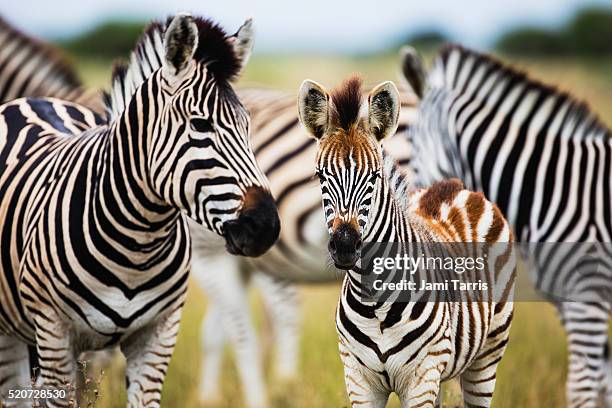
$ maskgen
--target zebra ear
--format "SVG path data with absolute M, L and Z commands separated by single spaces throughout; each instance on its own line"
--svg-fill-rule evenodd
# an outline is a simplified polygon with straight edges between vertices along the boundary
M 330 96 L 323 86 L 311 80 L 305 80 L 301 86 L 298 97 L 298 110 L 299 118 L 302 124 L 306 129 L 314 138 L 319 139 L 324 136 L 327 131 L 329 126 Z
M 400 50 L 400 60 L 402 72 L 402 76 L 405 81 L 406 87 L 420 99 L 422 98 L 425 90 L 425 77 L 426 79 L 424 64 L 420 55 L 412 46 L 405 45 Z
M 240 75 L 249 60 L 253 48 L 255 35 L 251 18 L 248 18 L 233 36 L 228 37 L 228 40 L 232 46 L 235 54 L 239 62 L 239 68 L 236 76 Z
M 393 82 L 387 81 L 375 87 L 370 93 L 368 97 L 368 121 L 370 130 L 379 142 L 388 136 L 394 134 L 397 128 L 400 110 L 399 92 Z
M 175 16 L 167 27 L 164 37 L 165 59 L 164 64 L 164 68 L 170 75 L 175 76 L 179 75 L 189 64 L 193 57 L 198 46 L 198 29 L 191 15 L 186 13 L 180 13 Z

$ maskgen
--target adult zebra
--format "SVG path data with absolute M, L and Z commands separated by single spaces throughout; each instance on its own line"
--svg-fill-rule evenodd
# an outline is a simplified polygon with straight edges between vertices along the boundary
M 390 392 L 397 392 L 403 408 L 437 406 L 440 381 L 460 377 L 466 407 L 490 407 L 496 379 L 496 368 L 503 355 L 507 343 L 513 308 L 511 297 L 516 267 L 513 255 L 512 233 L 498 208 L 486 200 L 482 194 L 464 190 L 459 180 L 443 181 L 427 189 L 409 193 L 392 159 L 383 155 L 380 146 L 381 140 L 395 132 L 399 110 L 399 93 L 391 82 L 382 83 L 371 91 L 363 103 L 359 78 L 351 78 L 330 94 L 320 85 L 309 80 L 303 82 L 298 98 L 300 121 L 317 142 L 316 171 L 320 181 L 325 222 L 330 236 L 328 250 L 336 266 L 346 270 L 336 314 L 336 321 L 348 395 L 353 407 L 380 408 L 386 406 Z M 483 242 L 496 248 L 486 252 L 490 269 L 476 277 L 489 276 L 490 289 L 466 294 L 450 289 L 438 291 L 410 290 L 410 300 L 391 301 L 366 296 L 377 286 L 368 282 L 365 261 L 372 247 L 363 243 L 421 243 L 421 249 L 407 249 L 409 256 L 423 259 L 437 252 L 430 244 L 456 242 L 464 248 L 470 243 Z M 385 262 L 396 257 L 384 248 Z M 439 277 L 445 272 L 439 268 L 429 277 Z M 403 280 L 408 272 L 401 266 Z
M 568 405 L 572 407 L 595 407 L 603 394 L 605 406 L 612 407 L 612 367 L 609 360 L 609 338 L 607 330 L 612 286 L 612 255 L 609 246 L 612 236 L 611 194 L 612 134 L 584 104 L 578 102 L 568 94 L 538 82 L 493 58 L 458 46 L 448 46 L 441 51 L 427 77 L 416 53 L 405 52 L 404 74 L 417 91 L 424 96 L 420 104 L 418 122 L 409 135 L 415 148 L 415 165 L 424 184 L 446 177 L 460 177 L 470 189 L 482 191 L 508 218 L 518 240 L 525 242 L 530 270 L 537 287 L 549 296 L 559 311 L 568 339 L 569 369 L 566 387 Z M 570 251 L 564 250 L 563 242 L 575 243 Z M 607 245 L 588 245 L 596 241 Z M 592 262 L 584 262 L 588 254 Z
M 85 91 L 72 66 L 55 47 L 37 40 L 12 27 L 12 26 L 0 16 L 0 104 L 22 97 L 53 97 L 74 102 L 91 108 L 98 112 L 104 111 L 101 95 L 97 92 Z
M 0 304 L 0 398 L 5 400 L 9 389 L 30 384 L 27 344 L 36 346 L 40 382 L 46 387 L 61 387 L 74 383 L 76 358 L 80 352 L 119 345 L 127 358 L 128 405 L 133 406 L 159 406 L 162 384 L 173 349 L 185 295 L 191 251 L 188 229 L 182 212 L 224 237 L 229 252 L 253 256 L 262 254 L 273 244 L 279 233 L 278 215 L 265 178 L 256 164 L 248 140 L 249 117 L 229 84 L 245 65 L 253 43 L 250 19 L 231 37 L 212 21 L 180 13 L 166 24 L 151 23 L 135 48 L 129 65 L 116 67 L 108 108 L 108 123 L 84 106 L 56 99 L 20 99 L 0 106 L 0 235 L 3 241 L 0 250 L 0 290 L 3 294 Z M 50 406 L 68 406 L 67 399 L 48 400 Z
M 298 121 L 295 96 L 268 89 L 244 89 L 237 92 L 251 116 L 251 139 L 257 161 L 266 175 L 279 210 L 282 226 L 279 241 L 262 257 L 251 259 L 215 255 L 219 251 L 211 245 L 211 240 L 205 230 L 191 228 L 193 240 L 193 275 L 208 296 L 209 302 L 201 332 L 203 359 L 201 366 L 199 393 L 202 400 L 209 402 L 220 398 L 219 376 L 225 341 L 229 341 L 234 347 L 238 371 L 243 388 L 245 405 L 254 408 L 268 406 L 260 352 L 256 334 L 250 314 L 247 290 L 251 281 L 259 289 L 273 329 L 275 347 L 273 368 L 277 379 L 286 380 L 295 377 L 298 365 L 300 314 L 298 294 L 294 284 L 302 282 L 318 283 L 337 282 L 341 279 L 340 273 L 329 266 L 326 244 L 326 233 L 320 222 L 323 216 L 320 201 L 320 194 L 312 168 L 316 152 L 316 142 L 305 133 Z M 396 157 L 407 177 L 411 180 L 410 147 L 406 140 L 399 135 L 414 119 L 416 98 L 407 91 L 402 96 L 398 135 L 385 141 L 384 149 Z M 223 268 L 223 275 L 213 272 Z

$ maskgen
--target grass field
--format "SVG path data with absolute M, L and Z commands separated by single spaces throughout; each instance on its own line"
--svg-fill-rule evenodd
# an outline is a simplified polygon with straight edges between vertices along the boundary
M 494 401 L 494 407 L 559 407 L 564 405 L 564 381 L 566 368 L 564 335 L 553 308 L 547 303 L 517 303 L 509 348 L 498 372 L 498 383 Z M 303 328 L 300 377 L 293 384 L 281 384 L 269 377 L 273 407 L 320 408 L 346 407 L 348 403 L 344 389 L 342 369 L 338 356 L 333 314 L 339 290 L 337 285 L 306 286 L 301 289 Z M 296 92 L 303 79 L 310 78 L 331 86 L 356 70 L 363 73 L 366 83 L 371 84 L 388 79 L 397 80 L 398 64 L 394 55 L 376 57 L 348 58 L 321 56 L 255 57 L 251 62 L 240 85 L 263 85 Z M 200 323 L 206 308 L 206 301 L 200 290 L 194 284 L 190 289 L 189 300 L 184 311 L 179 340 L 166 381 L 162 402 L 165 407 L 198 407 L 196 390 L 200 363 L 199 338 Z M 527 60 L 519 62 L 537 77 L 586 99 L 607 125 L 612 125 L 612 61 L 593 63 L 570 60 Z M 100 388 L 100 397 L 96 407 L 120 407 L 125 405 L 125 395 L 121 364 L 116 364 L 105 372 Z M 228 351 L 224 364 L 223 399 L 218 408 L 242 407 L 242 398 L 232 356 Z M 91 61 L 81 64 L 83 76 L 90 85 L 107 86 L 110 70 L 108 64 Z M 459 406 L 457 385 L 445 386 L 446 406 Z M 256 294 L 252 298 L 259 328 L 265 327 L 265 318 L 261 312 L 261 303 Z M 392 401 L 390 407 L 399 407 L 397 400 Z M 271 354 L 268 346 L 264 351 L 266 357 Z M 262 344 L 269 345 L 270 341 L 264 337 Z

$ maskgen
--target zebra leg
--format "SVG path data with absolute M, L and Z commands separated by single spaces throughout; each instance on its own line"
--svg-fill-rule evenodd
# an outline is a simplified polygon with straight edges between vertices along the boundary
M 30 374 L 29 355 L 27 345 L 11 337 L 0 335 L 0 406 L 8 407 L 32 406 L 25 402 L 20 403 L 4 401 L 8 395 L 8 391 L 30 386 L 31 385 Z
M 299 298 L 297 288 L 288 281 L 272 277 L 262 273 L 257 273 L 253 276 L 258 287 L 260 288 L 267 312 L 271 319 L 276 341 L 275 366 L 275 372 L 280 379 L 291 379 L 296 378 L 299 359 L 300 310 Z
M 386 406 L 390 393 L 388 390 L 377 389 L 366 379 L 361 370 L 362 368 L 360 364 L 347 349 L 342 340 L 340 340 L 339 345 L 340 356 L 344 366 L 344 375 L 347 394 L 353 408 L 383 408 Z
M 203 259 L 194 253 L 192 264 L 193 273 L 202 288 L 208 294 L 210 308 L 217 308 L 225 335 L 230 341 L 234 349 L 237 367 L 244 391 L 245 403 L 248 408 L 259 408 L 268 406 L 267 393 L 264 380 L 260 351 L 254 326 L 250 317 L 247 287 L 240 270 L 240 266 L 236 257 L 225 256 Z M 207 395 L 201 393 L 205 390 L 200 389 L 200 400 L 208 401 Z M 203 378 L 202 382 L 209 381 Z
M 77 384 L 77 353 L 74 348 L 69 327 L 65 327 L 55 313 L 47 311 L 36 316 L 35 320 L 36 342 L 36 349 L 38 356 L 38 366 L 37 387 L 66 390 L 66 398 L 54 399 L 47 399 L 47 407 L 70 407 L 75 406 L 76 396 L 75 391 Z
M 604 371 L 605 375 L 604 380 L 605 382 L 603 398 L 603 404 L 605 408 L 612 408 L 612 360 L 610 360 L 610 351 L 609 338 L 604 349 L 605 367 Z
M 441 365 L 438 364 L 427 368 L 423 367 L 419 367 L 415 370 L 413 380 L 409 382 L 409 386 L 396 390 L 400 400 L 402 408 L 420 407 L 429 408 L 433 408 L 438 407 L 440 403 L 440 399 Z
M 610 360 L 609 339 L 604 350 L 604 356 L 605 360 L 604 364 L 604 379 L 603 402 L 605 408 L 612 408 L 612 361 Z
M 213 302 L 209 302 L 204 322 L 201 327 L 201 346 L 203 354 L 200 377 L 199 392 L 202 403 L 217 401 L 220 399 L 219 381 L 221 364 L 223 356 L 224 346 L 226 338 L 223 325 L 221 311 L 217 304 Z
M 606 377 L 607 367 L 606 349 L 608 345 L 608 336 L 607 329 L 610 307 L 609 303 L 597 302 L 588 303 L 576 302 L 565 302 L 558 305 L 567 335 L 569 359 L 568 377 L 566 386 L 567 402 L 568 407 L 597 407 L 602 394 L 606 392 L 608 378 Z
M 179 327 L 181 312 L 180 305 L 164 318 L 132 334 L 119 345 L 126 359 L 126 378 L 128 402 L 128 407 L 159 407 L 161 399 L 161 390 L 176 341 Z
M 508 343 L 510 328 L 513 317 L 513 303 L 509 302 L 498 303 L 495 308 L 495 315 L 489 328 L 488 336 L 479 354 L 466 370 L 461 374 L 460 379 L 465 408 L 476 407 L 490 407 L 496 383 L 496 373 L 497 367 L 502 358 Z
M 496 372 L 498 364 L 502 357 L 505 347 L 506 341 L 494 343 L 500 345 L 500 349 L 493 346 L 486 347 L 478 358 L 461 374 L 460 379 L 465 408 L 490 407 L 496 382 Z

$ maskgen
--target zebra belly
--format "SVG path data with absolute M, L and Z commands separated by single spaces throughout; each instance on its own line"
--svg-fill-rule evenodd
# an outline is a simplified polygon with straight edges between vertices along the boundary
M 34 297 L 27 290 L 30 280 L 35 279 L 39 280 L 49 274 L 38 271 L 24 273 L 22 279 L 23 285 L 19 288 L 24 296 L 23 306 L 27 310 L 44 310 L 45 317 L 51 317 L 59 327 L 63 327 L 71 338 L 72 343 L 78 352 L 104 349 L 115 345 L 136 332 L 161 319 L 185 301 L 189 271 L 185 264 L 167 284 L 167 289 L 173 289 L 173 295 L 164 300 L 164 291 L 154 290 L 141 293 L 129 300 L 115 288 L 108 288 L 102 291 L 89 290 L 87 296 L 75 292 L 73 287 L 57 281 L 48 284 L 48 291 L 42 296 Z M 62 296 L 61 292 L 71 294 L 68 298 Z
M 182 295 L 178 297 L 168 305 L 164 307 L 154 307 L 150 309 L 140 317 L 132 322 L 126 327 L 120 327 L 108 319 L 101 316 L 95 316 L 96 311 L 92 310 L 90 321 L 91 326 L 83 321 L 78 319 L 72 321 L 74 334 L 73 343 L 75 347 L 79 352 L 88 351 L 95 351 L 109 348 L 120 344 L 127 338 L 157 322 L 162 320 L 185 301 L 187 285 L 185 284 L 181 291 Z M 131 305 L 132 301 L 125 304 L 125 310 L 138 310 L 139 305 Z

